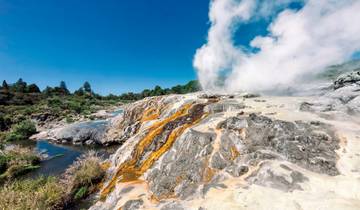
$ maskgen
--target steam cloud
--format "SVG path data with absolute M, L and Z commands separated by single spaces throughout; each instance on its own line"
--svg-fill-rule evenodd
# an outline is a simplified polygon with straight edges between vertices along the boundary
M 207 43 L 197 50 L 194 60 L 194 66 L 197 70 L 200 82 L 204 89 L 210 91 L 225 91 L 229 92 L 240 91 L 263 91 L 281 87 L 290 86 L 303 76 L 318 73 L 328 66 L 343 62 L 351 57 L 354 53 L 360 49 L 360 0 L 312 0 L 302 1 L 303 6 L 298 10 L 287 9 L 287 6 L 295 0 L 287 0 L 270 1 L 266 0 L 211 0 L 209 16 L 211 24 L 208 34 Z M 233 38 L 237 26 L 261 19 L 273 17 L 271 23 L 268 27 L 268 36 L 257 36 L 251 41 L 250 47 L 257 48 L 257 52 L 246 50 L 244 46 L 235 46 Z M 224 84 L 218 84 L 222 77 Z M 274 12 L 281 10 L 278 14 Z

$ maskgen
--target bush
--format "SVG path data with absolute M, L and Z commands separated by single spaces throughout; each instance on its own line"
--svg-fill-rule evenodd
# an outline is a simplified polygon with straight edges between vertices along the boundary
M 42 209 L 47 210 L 54 209 L 58 206 L 62 206 L 63 198 L 65 191 L 64 187 L 59 182 L 57 178 L 51 177 L 44 178 L 43 176 L 39 178 L 35 179 L 20 180 L 5 184 L 0 190 L 0 209 L 9 210 L 23 210 Z
M 105 170 L 101 166 L 101 160 L 94 151 L 92 151 L 84 155 L 83 155 L 76 161 L 66 170 L 63 182 L 67 187 L 69 194 L 71 194 L 74 199 L 80 199 L 86 197 L 90 193 L 95 191 L 98 183 L 104 178 L 105 174 Z
M 73 101 L 69 101 L 67 104 L 67 108 L 70 110 L 74 111 L 75 113 L 79 114 L 81 113 L 83 109 L 80 103 Z
M 21 135 L 11 132 L 9 133 L 7 133 L 4 138 L 6 142 L 7 141 L 16 141 L 23 140 L 23 137 Z
M 0 114 L 0 131 L 4 131 L 9 129 L 11 127 L 12 121 L 10 117 L 11 116 Z
M 27 139 L 32 135 L 36 133 L 36 129 L 35 125 L 32 121 L 28 120 L 25 120 L 15 125 L 10 132 L 6 135 L 5 140 L 8 141 L 24 140 Z
M 4 155 L 0 155 L 0 174 L 5 172 L 7 168 L 8 158 Z

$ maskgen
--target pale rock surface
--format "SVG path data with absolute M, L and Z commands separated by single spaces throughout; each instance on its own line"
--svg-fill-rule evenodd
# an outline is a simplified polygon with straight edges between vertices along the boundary
M 99 200 L 90 209 L 95 210 L 106 209 L 151 209 L 172 210 L 189 209 L 193 210 L 244 209 L 287 209 L 294 210 L 360 209 L 360 125 L 357 117 L 359 101 L 358 85 L 343 79 L 345 85 L 334 89 L 325 89 L 321 95 L 301 97 L 269 96 L 246 97 L 248 95 L 222 96 L 207 95 L 200 93 L 149 98 L 127 106 L 124 111 L 125 115 L 113 120 L 106 135 L 125 142 L 109 160 L 111 166 L 108 170 L 107 179 L 99 195 Z

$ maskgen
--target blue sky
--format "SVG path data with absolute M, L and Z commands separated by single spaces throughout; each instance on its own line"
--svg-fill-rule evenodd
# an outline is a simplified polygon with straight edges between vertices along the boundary
M 123 0 L 101 0 L 39 0 L 35 1 L 19 0 L 0 0 L 0 79 L 5 79 L 13 83 L 20 77 L 29 82 L 36 82 L 42 89 L 47 85 L 54 86 L 64 79 L 71 90 L 77 89 L 85 81 L 89 81 L 95 90 L 103 94 L 111 93 L 120 93 L 128 91 L 139 91 L 145 88 L 151 88 L 158 84 L 164 87 L 184 83 L 197 77 L 191 65 L 195 50 L 205 42 L 208 25 L 208 0 Z
M 206 42 L 206 37 L 209 26 L 208 16 L 209 0 L 85 0 L 0 0 L 0 80 L 5 79 L 9 82 L 14 82 L 20 77 L 30 83 L 36 83 L 43 89 L 46 85 L 55 86 L 62 80 L 66 81 L 68 87 L 72 90 L 79 88 L 85 81 L 89 81 L 96 92 L 103 94 L 113 93 L 117 94 L 130 91 L 136 92 L 159 85 L 166 87 L 185 83 L 196 78 L 196 74 L 192 66 L 192 62 L 195 51 Z M 236 45 L 246 46 L 256 35 L 266 35 L 266 29 L 271 20 L 260 20 L 239 27 L 234 36 Z M 296 4 L 289 6 L 295 9 L 302 7 Z

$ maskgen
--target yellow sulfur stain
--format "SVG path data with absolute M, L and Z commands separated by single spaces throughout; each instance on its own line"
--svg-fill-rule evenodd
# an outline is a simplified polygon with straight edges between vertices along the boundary
M 211 167 L 206 167 L 203 175 L 203 181 L 206 183 L 210 182 L 215 174 L 215 173 L 214 169 L 209 168 Z
M 134 151 L 132 160 L 127 161 L 120 165 L 116 173 L 112 178 L 107 186 L 103 190 L 100 196 L 101 200 L 104 200 L 108 194 L 112 192 L 116 185 L 117 181 L 122 182 L 128 182 L 137 180 L 143 173 L 151 167 L 154 162 L 170 148 L 175 141 L 177 137 L 189 127 L 197 122 L 201 119 L 196 119 L 193 123 L 189 124 L 185 124 L 178 128 L 172 131 L 167 139 L 166 143 L 160 147 L 157 151 L 153 152 L 140 166 L 136 166 L 137 163 L 142 156 L 145 150 L 152 142 L 155 137 L 163 132 L 165 125 L 170 122 L 175 120 L 180 117 L 187 116 L 188 112 L 192 106 L 192 104 L 186 104 L 178 111 L 174 114 L 168 118 L 156 123 L 150 127 L 147 135 L 139 142 Z
M 159 116 L 159 110 L 154 108 L 150 108 L 146 110 L 145 110 L 143 115 L 140 121 L 143 123 L 144 122 L 145 122 L 157 119 Z
M 231 160 L 235 160 L 240 154 L 238 150 L 237 150 L 235 146 L 232 146 L 230 150 L 231 152 Z
M 106 161 L 102 163 L 101 162 L 100 167 L 105 171 L 109 169 L 111 165 L 111 162 L 110 161 Z

